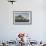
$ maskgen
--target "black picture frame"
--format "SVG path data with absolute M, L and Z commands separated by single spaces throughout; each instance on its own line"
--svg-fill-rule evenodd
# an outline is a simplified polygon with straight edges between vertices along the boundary
M 16 25 L 27 25 L 32 24 L 32 11 L 13 11 L 13 24 Z

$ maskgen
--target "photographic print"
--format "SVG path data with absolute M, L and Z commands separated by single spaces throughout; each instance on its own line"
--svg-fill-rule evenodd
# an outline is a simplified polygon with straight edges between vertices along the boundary
M 13 24 L 18 24 L 16 25 L 21 24 L 25 25 L 28 24 L 32 24 L 32 12 L 30 11 L 13 11 Z

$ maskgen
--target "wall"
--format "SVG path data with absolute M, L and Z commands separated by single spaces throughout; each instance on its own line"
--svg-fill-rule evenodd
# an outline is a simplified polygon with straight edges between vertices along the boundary
M 0 40 L 9 40 L 13 39 L 13 40 L 18 36 L 16 35 L 20 32 L 25 32 L 31 34 L 31 38 L 38 41 L 42 40 L 46 40 L 46 38 L 44 38 L 46 34 L 45 31 L 46 33 L 45 29 L 46 30 L 45 26 L 46 28 L 46 22 L 45 21 L 46 17 L 45 14 L 46 16 L 45 11 L 46 11 L 45 8 L 45 3 L 44 2 L 46 1 L 40 0 L 17 0 L 16 3 L 13 4 L 13 5 L 9 2 L 6 1 L 8 0 L 0 0 Z M 13 22 L 13 11 L 19 11 L 17 10 L 23 11 L 21 10 L 25 11 L 23 10 L 27 11 L 30 10 L 28 11 L 32 11 L 32 25 L 14 25 Z

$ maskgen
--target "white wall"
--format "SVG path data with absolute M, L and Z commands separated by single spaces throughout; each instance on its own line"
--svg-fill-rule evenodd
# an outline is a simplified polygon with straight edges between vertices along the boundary
M 46 26 L 46 20 L 45 22 L 46 18 L 45 14 L 46 16 L 44 7 L 45 3 L 44 2 L 46 1 L 40 0 L 17 0 L 15 4 L 14 2 L 13 6 L 11 3 L 7 2 L 7 0 L 0 0 L 0 40 L 8 40 L 15 39 L 16 38 L 18 33 L 21 32 L 26 32 L 31 34 L 31 37 L 32 39 L 40 41 L 41 40 L 46 40 L 46 36 L 45 38 L 46 32 L 45 34 L 46 30 L 45 32 L 46 28 L 45 29 Z M 18 10 L 22 11 L 20 10 L 25 11 L 23 10 L 27 11 L 30 10 L 28 11 L 32 11 L 32 25 L 14 25 L 13 22 L 13 12 L 11 11 L 18 11 Z

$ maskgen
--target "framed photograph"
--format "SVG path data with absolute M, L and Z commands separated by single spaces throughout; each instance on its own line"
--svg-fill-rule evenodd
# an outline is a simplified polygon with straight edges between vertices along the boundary
M 32 24 L 32 12 L 30 11 L 13 11 L 13 24 L 20 25 L 25 25 Z

